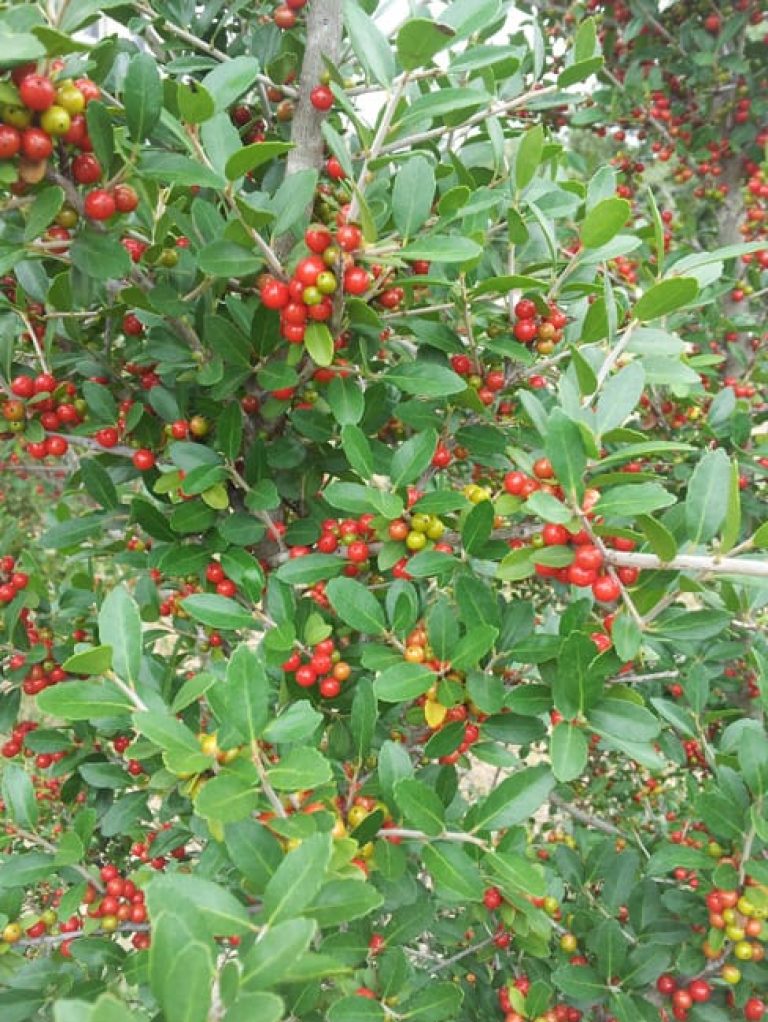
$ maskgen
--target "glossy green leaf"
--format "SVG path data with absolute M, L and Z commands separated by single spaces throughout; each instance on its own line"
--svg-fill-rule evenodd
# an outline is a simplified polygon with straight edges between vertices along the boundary
M 334 578 L 327 584 L 326 593 L 334 610 L 345 623 L 364 634 L 377 635 L 385 631 L 386 624 L 383 608 L 372 592 L 360 582 L 350 578 Z

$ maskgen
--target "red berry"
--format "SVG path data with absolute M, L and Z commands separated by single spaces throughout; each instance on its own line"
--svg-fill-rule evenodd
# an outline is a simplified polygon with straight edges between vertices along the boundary
M 656 987 L 659 993 L 665 996 L 671 995 L 677 988 L 677 984 L 674 978 L 668 974 L 661 974 L 656 981 Z
M 31 161 L 36 162 L 46 159 L 51 156 L 53 149 L 53 143 L 51 137 L 39 128 L 33 127 L 24 130 L 21 135 L 21 154 Z
M 515 304 L 514 313 L 518 320 L 533 319 L 536 315 L 537 311 L 535 303 L 529 299 L 521 299 Z
M 347 556 L 350 561 L 357 563 L 361 563 L 367 561 L 370 553 L 368 545 L 364 542 L 360 541 L 356 541 L 349 544 L 347 551 Z
M 327 85 L 318 85 L 310 92 L 310 101 L 314 108 L 324 112 L 329 110 L 333 106 L 334 98 L 332 91 Z
M 113 195 L 117 211 L 123 213 L 128 213 L 133 211 L 137 208 L 139 201 L 138 195 L 134 189 L 126 184 L 116 185 L 113 191 Z
M 689 984 L 687 989 L 692 1001 L 699 1003 L 704 1003 L 708 1001 L 712 994 L 712 987 L 703 979 L 695 979 Z
M 317 676 L 313 666 L 306 664 L 298 668 L 295 673 L 295 679 L 298 685 L 302 687 L 310 687 L 315 684 Z
M 340 247 L 347 252 L 352 252 L 360 248 L 363 239 L 361 229 L 354 225 L 348 224 L 344 224 L 337 230 L 337 241 Z
M 370 275 L 363 267 L 356 266 L 345 269 L 343 280 L 344 290 L 350 294 L 355 295 L 363 294 L 370 287 L 371 281 Z
M 11 391 L 17 397 L 27 399 L 33 396 L 35 392 L 34 382 L 32 377 L 21 375 L 14 378 L 11 384 Z
M 147 449 L 139 449 L 133 454 L 132 459 L 133 464 L 136 469 L 143 472 L 152 469 L 155 465 L 156 460 L 153 452 Z
M 21 147 L 21 135 L 17 128 L 10 125 L 0 124 L 0 159 L 10 159 L 17 155 Z
M 286 284 L 273 278 L 269 278 L 263 285 L 260 291 L 260 297 L 262 302 L 267 308 L 275 310 L 284 308 L 289 302 L 290 295 Z
M 766 1004 L 760 997 L 751 997 L 746 1002 L 744 1006 L 744 1017 L 747 1022 L 760 1022 L 766 1011 Z
M 88 193 L 84 201 L 84 214 L 91 219 L 98 221 L 110 219 L 116 212 L 116 203 L 113 195 L 104 189 L 96 189 Z
M 337 697 L 341 690 L 341 684 L 335 677 L 326 677 L 320 682 L 319 687 L 320 695 L 324 698 L 333 699 Z
M 592 585 L 592 590 L 595 597 L 599 602 L 612 602 L 618 598 L 621 591 L 619 582 L 609 575 L 605 575 L 596 579 Z
M 82 153 L 74 158 L 72 162 L 72 174 L 77 184 L 92 184 L 100 180 L 102 173 L 102 168 L 97 158 L 92 153 Z
M 36 74 L 26 75 L 19 86 L 19 97 L 24 105 L 29 109 L 38 112 L 45 111 L 54 104 L 56 97 L 56 89 L 50 78 Z

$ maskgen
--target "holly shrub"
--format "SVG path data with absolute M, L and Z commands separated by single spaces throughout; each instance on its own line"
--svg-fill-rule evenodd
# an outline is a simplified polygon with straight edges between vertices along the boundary
M 125 0 L 6 3 L 0 12 L 0 660 L 0 1017 L 3 1022 L 718 1022 L 761 1020 L 768 986 L 768 694 L 765 359 L 768 276 L 768 8 L 764 0 L 583 2 L 290 0 L 283 4 Z

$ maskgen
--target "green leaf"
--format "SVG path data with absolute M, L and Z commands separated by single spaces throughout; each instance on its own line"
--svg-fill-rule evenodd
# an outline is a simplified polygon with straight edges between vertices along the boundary
M 587 966 L 565 964 L 558 967 L 552 974 L 552 982 L 564 994 L 578 1001 L 593 1002 L 600 1000 L 606 995 L 606 986 L 593 969 Z
M 165 911 L 172 912 L 175 906 L 181 904 L 194 905 L 196 920 L 206 928 L 211 937 L 223 934 L 243 934 L 253 929 L 246 907 L 224 887 L 206 878 L 179 872 L 155 876 L 146 887 L 148 908 L 153 917 Z
M 520 855 L 495 851 L 485 856 L 483 860 L 483 866 L 487 869 L 494 881 L 505 894 L 524 894 L 528 896 L 540 897 L 546 893 L 546 883 L 541 869 L 525 859 Z
M 246 880 L 251 890 L 261 893 L 283 858 L 283 850 L 277 838 L 266 828 L 253 819 L 246 818 L 238 822 L 228 824 L 225 828 L 224 837 L 227 851 L 231 860 Z
M 588 745 L 582 729 L 570 723 L 564 721 L 557 724 L 552 733 L 550 741 L 550 753 L 552 764 L 552 770 L 556 779 L 560 782 L 566 782 L 577 779 L 583 772 L 587 764 L 588 752 Z
M 141 142 L 150 134 L 159 120 L 163 105 L 163 87 L 155 57 L 141 52 L 133 55 L 129 61 L 123 88 L 123 98 L 126 122 L 131 139 L 135 142 Z
M 392 196 L 392 214 L 395 225 L 400 234 L 406 238 L 416 233 L 429 217 L 434 197 L 436 185 L 435 173 L 432 162 L 419 154 L 407 160 L 398 170 L 395 180 Z
M 594 17 L 588 17 L 581 22 L 577 31 L 573 47 L 574 57 L 574 61 L 578 63 L 591 58 L 595 55 L 595 51 L 597 44 L 597 32 Z
M 611 197 L 602 200 L 589 211 L 584 220 L 581 227 L 581 243 L 586 248 L 598 248 L 612 239 L 621 229 L 625 225 L 631 214 L 631 205 L 626 199 Z
M 182 601 L 182 605 L 192 618 L 211 628 L 229 630 L 245 628 L 250 629 L 255 628 L 255 619 L 238 603 L 232 599 L 214 594 L 201 593 L 190 596 Z
M 436 430 L 430 428 L 415 434 L 395 451 L 390 470 L 391 483 L 395 489 L 416 481 L 429 466 L 433 455 L 437 446 L 438 438 Z
M 585 60 L 579 61 L 565 68 L 559 75 L 557 81 L 558 89 L 565 89 L 580 82 L 584 81 L 601 69 L 604 63 L 604 59 L 601 55 Z
M 549 416 L 546 438 L 546 451 L 555 471 L 557 478 L 567 497 L 572 501 L 580 501 L 584 491 L 583 476 L 587 462 L 583 439 L 579 427 L 557 406 Z
M 226 185 L 226 180 L 200 162 L 189 158 L 181 154 L 163 151 L 149 151 L 142 152 L 139 161 L 138 168 L 144 178 L 168 184 L 223 189 Z M 94 104 L 89 104 L 89 108 Z
M 283 1000 L 273 993 L 261 992 L 239 994 L 235 1002 L 228 1009 L 223 1022 L 266 1022 L 279 1022 L 284 1016 L 285 1010 Z
M 656 717 L 644 707 L 624 699 L 608 697 L 590 709 L 587 715 L 590 724 L 599 732 L 631 742 L 640 742 L 649 741 L 657 737 L 660 731 L 660 724 Z
M 454 30 L 447 25 L 425 18 L 414 18 L 405 22 L 398 31 L 396 46 L 398 59 L 404 71 L 411 71 L 427 65 L 435 54 L 450 44 L 455 34 Z
M 65 684 L 46 689 L 37 696 L 37 706 L 44 712 L 61 719 L 70 720 L 87 720 L 103 718 L 132 712 L 135 708 L 132 702 L 116 686 L 106 681 L 70 681 Z
M 474 822 L 473 831 L 491 831 L 505 829 L 525 822 L 531 819 L 547 798 L 555 785 L 555 780 L 549 768 L 542 764 L 517 771 L 498 785 L 478 807 Z
M 377 1001 L 358 995 L 350 995 L 334 1002 L 330 1007 L 326 1016 L 328 1022 L 383 1022 L 387 1018 L 383 1006 Z
M 650 516 L 640 514 L 636 519 L 636 523 L 645 536 L 654 553 L 664 561 L 670 561 L 676 556 L 678 548 L 674 535 L 662 524 Z
M 310 585 L 320 581 L 332 578 L 340 574 L 346 563 L 339 557 L 328 554 L 314 553 L 285 562 L 277 569 L 276 576 L 280 581 L 293 585 Z
M 374 471 L 374 461 L 372 449 L 367 437 L 359 427 L 350 424 L 342 426 L 341 435 L 342 447 L 352 469 L 363 479 L 370 479 Z
M 212 778 L 208 779 L 200 790 L 195 800 L 195 811 L 201 817 L 223 823 L 232 823 L 247 819 L 251 816 L 257 804 L 257 792 L 253 785 L 236 774 L 226 772 L 222 772 Z
M 94 229 L 86 226 L 77 236 L 70 246 L 69 253 L 73 265 L 88 277 L 103 281 L 125 277 L 130 271 L 130 257 L 122 245 L 114 243 L 114 238 L 108 234 L 97 233 Z
M 362 678 L 357 682 L 353 699 L 350 722 L 350 728 L 354 742 L 356 755 L 358 762 L 362 762 L 369 750 L 374 736 L 378 715 L 376 697 L 374 693 L 373 684 L 368 678 Z
M 57 186 L 49 186 L 38 193 L 28 211 L 26 222 L 24 228 L 24 241 L 31 242 L 38 238 L 51 223 L 63 205 L 64 197 L 64 190 Z
M 404 661 L 384 670 L 376 679 L 374 683 L 374 690 L 377 698 L 383 702 L 393 703 L 406 701 L 414 699 L 426 692 L 436 682 L 436 676 L 432 670 L 417 663 L 408 663 Z
M 288 852 L 269 881 L 263 896 L 263 917 L 271 927 L 284 920 L 298 917 L 313 900 L 322 887 L 331 856 L 331 839 L 328 833 L 313 835 L 303 840 L 299 846 Z
M 260 738 L 269 720 L 269 696 L 270 688 L 264 665 L 260 656 L 244 644 L 240 644 L 232 654 L 227 667 L 228 708 L 233 715 L 233 721 L 251 743 Z
M 218 419 L 216 437 L 217 447 L 228 460 L 233 461 L 238 457 L 242 443 L 243 433 L 243 416 L 240 404 L 236 401 L 230 401 L 223 409 Z
M 85 114 L 88 132 L 94 151 L 104 172 L 108 173 L 115 153 L 113 118 L 104 103 L 99 100 L 92 100 L 87 106 Z
M 114 588 L 103 601 L 98 617 L 99 635 L 102 644 L 112 646 L 112 668 L 117 676 L 133 686 L 137 683 L 141 667 L 142 643 L 142 625 L 138 606 L 125 587 L 121 585 Z
M 202 752 L 198 741 L 193 733 L 180 721 L 170 714 L 164 714 L 154 711 L 135 713 L 133 717 L 134 727 L 142 734 L 165 753 L 164 758 L 169 770 L 175 773 L 188 773 L 203 772 L 211 766 L 211 759 Z
M 330 763 L 316 748 L 294 748 L 282 757 L 279 762 L 268 770 L 268 777 L 272 787 L 279 791 L 293 792 L 316 787 L 329 782 L 332 777 Z
M 289 743 L 301 741 L 310 738 L 322 722 L 322 714 L 315 710 L 308 700 L 299 700 L 290 704 L 277 716 L 271 720 L 264 730 L 264 739 L 272 744 Z
M 438 983 L 433 981 L 423 988 L 404 1005 L 404 1017 L 415 1022 L 447 1022 L 457 1018 L 464 995 L 461 987 L 451 982 Z
M 239 56 L 230 58 L 221 62 L 202 79 L 202 85 L 213 99 L 216 111 L 225 111 L 253 85 L 259 73 L 259 62 L 253 56 Z
M 80 470 L 84 486 L 89 495 L 105 509 L 113 510 L 119 506 L 119 500 L 116 488 L 105 468 L 96 460 L 92 458 L 81 460 Z
M 490 538 L 495 518 L 495 513 L 492 501 L 484 500 L 475 505 L 467 516 L 461 530 L 462 547 L 471 555 L 479 554 Z
M 768 792 L 768 741 L 762 727 L 759 725 L 755 727 L 745 728 L 741 733 L 738 748 L 738 761 L 745 781 L 756 799 L 762 799 Z
M 645 382 L 645 374 L 641 361 L 633 361 L 607 380 L 601 391 L 596 410 L 596 432 L 601 435 L 623 424 L 635 408 L 642 395 Z
M 707 543 L 718 533 L 725 519 L 728 508 L 731 479 L 731 463 L 728 456 L 721 447 L 703 454 L 689 480 L 685 503 L 685 519 L 688 538 L 695 545 Z
M 246 276 L 257 272 L 263 264 L 263 258 L 252 251 L 240 245 L 222 238 L 206 245 L 199 251 L 197 260 L 199 269 L 203 272 L 212 276 L 225 278 Z
M 558 661 L 558 666 L 553 685 L 553 696 L 556 709 L 568 719 L 582 714 L 599 699 L 602 692 L 602 677 L 591 666 L 597 655 L 597 651 L 593 642 L 589 636 L 579 631 L 571 631 L 564 643 Z
M 482 255 L 483 249 L 479 244 L 469 238 L 456 235 L 431 235 L 422 238 L 415 242 L 403 248 L 399 253 L 400 257 L 407 260 L 425 260 L 440 263 L 447 263 L 464 262 L 476 259 Z
M 373 886 L 362 879 L 355 879 L 334 880 L 324 885 L 319 894 L 305 911 L 323 927 L 333 926 L 366 916 L 382 905 L 383 897 Z
M 102 674 L 112 667 L 112 648 L 108 646 L 95 646 L 76 652 L 62 663 L 62 668 L 71 674 L 92 675 Z
M 333 579 L 327 584 L 326 594 L 334 610 L 343 621 L 352 628 L 364 634 L 373 635 L 380 635 L 387 629 L 383 608 L 375 596 L 367 587 L 353 579 L 343 577 Z
M 176 96 L 181 120 L 193 124 L 200 124 L 210 119 L 215 114 L 215 106 L 213 98 L 203 86 L 196 79 L 190 79 L 189 83 L 177 82 L 177 91 Z
M 357 424 L 362 418 L 364 411 L 364 395 L 357 381 L 352 377 L 344 377 L 336 376 L 330 383 L 328 389 L 328 399 L 333 417 L 341 426 Z
M 408 824 L 431 836 L 438 836 L 445 828 L 444 807 L 438 795 L 424 783 L 414 778 L 404 778 L 394 785 L 394 799 L 403 814 Z
M 482 900 L 484 889 L 484 884 L 477 865 L 462 848 L 454 844 L 439 841 L 434 843 L 425 844 L 422 851 L 422 857 L 424 865 L 431 875 L 436 886 L 438 893 L 454 901 L 478 902 Z
M 691 303 L 697 296 L 699 289 L 698 283 L 694 277 L 673 277 L 655 284 L 641 297 L 632 310 L 633 317 L 643 322 L 650 321 L 667 315 Z
M 457 644 L 451 656 L 451 661 L 453 669 L 461 671 L 477 666 L 479 662 L 493 647 L 500 631 L 496 627 L 484 624 L 479 624 L 470 628 Z
M 522 137 L 517 152 L 515 167 L 516 188 L 519 192 L 530 183 L 541 161 L 544 147 L 544 133 L 542 125 L 537 124 L 526 132 Z
M 278 236 L 287 232 L 304 216 L 314 197 L 319 173 L 314 169 L 306 169 L 294 173 L 282 183 L 273 197 L 270 208 L 276 217 L 272 230 L 274 235 Z
M 288 964 L 302 956 L 308 948 L 317 930 L 317 923 L 313 920 L 302 918 L 295 918 L 279 923 L 265 931 L 241 962 L 241 987 L 251 992 L 266 989 L 279 983 Z
M 305 348 L 316 365 L 326 367 L 332 364 L 335 350 L 333 337 L 326 323 L 313 322 L 306 327 L 304 339 Z
M 704 852 L 691 847 L 676 845 L 663 845 L 654 852 L 646 864 L 646 871 L 649 877 L 660 876 L 678 867 L 697 869 L 705 869 L 712 868 L 712 859 Z
M 617 486 L 603 491 L 595 506 L 595 511 L 597 515 L 631 518 L 670 506 L 675 503 L 675 497 L 659 483 L 648 482 L 644 483 Z
M 433 397 L 445 397 L 463 392 L 467 389 L 466 382 L 457 374 L 443 366 L 412 362 L 405 362 L 385 372 L 383 379 L 401 390 L 414 396 Z
M 344 22 L 351 45 L 358 60 L 369 76 L 384 86 L 388 86 L 395 75 L 395 61 L 390 43 L 375 23 L 355 0 L 343 0 L 342 6 Z
M 244 146 L 230 156 L 225 165 L 225 174 L 228 180 L 232 181 L 237 179 L 265 164 L 286 154 L 294 147 L 293 143 L 278 141 L 264 141 Z
M 7 816 L 16 824 L 25 828 L 34 828 L 37 822 L 39 813 L 38 804 L 30 775 L 18 763 L 10 762 L 4 765 L 2 775 L 2 795 Z
M 46 877 L 50 877 L 54 859 L 53 854 L 38 852 L 15 853 L 12 858 L 8 859 L 0 864 L 0 890 L 6 888 L 24 887 L 33 884 Z

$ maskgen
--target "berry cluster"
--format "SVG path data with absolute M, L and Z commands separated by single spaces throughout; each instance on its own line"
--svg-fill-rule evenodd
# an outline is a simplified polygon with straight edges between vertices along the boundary
M 637 582 L 639 571 L 632 567 L 619 567 L 614 574 L 605 572 L 605 556 L 585 528 L 573 533 L 563 525 L 548 522 L 539 534 L 532 537 L 531 544 L 534 548 L 569 546 L 573 548 L 573 560 L 565 567 L 554 567 L 544 564 L 535 564 L 538 576 L 553 578 L 562 583 L 591 589 L 596 600 L 607 604 L 614 601 L 621 595 L 621 585 L 631 586 Z M 507 473 L 504 479 L 504 489 L 509 495 L 526 498 L 540 489 L 563 501 L 563 491 L 554 481 L 554 470 L 548 459 L 542 457 L 533 464 L 533 477 L 519 470 Z M 629 552 L 636 546 L 633 540 L 618 535 L 605 538 L 605 544 L 621 551 Z M 594 518 L 592 510 L 599 496 L 597 490 L 586 490 L 581 508 L 589 519 Z M 515 547 L 523 546 L 522 540 L 514 540 L 511 545 Z
M 38 73 L 37 64 L 27 64 L 14 69 L 9 80 L 4 82 L 4 92 L 13 92 L 14 100 L 4 103 L 0 109 L 0 160 L 17 159 L 18 179 L 12 190 L 22 192 L 28 184 L 36 184 L 44 178 L 47 160 L 53 155 L 55 141 L 60 140 L 74 150 L 89 151 L 93 148 L 88 136 L 84 110 L 90 101 L 100 96 L 100 89 L 89 78 L 55 81 L 46 74 Z M 63 66 L 62 61 L 53 61 L 51 70 L 56 74 Z
M 6 425 L 0 426 L 0 431 L 18 435 L 26 431 L 28 421 L 36 420 L 46 433 L 55 433 L 67 426 L 76 426 L 83 421 L 86 411 L 86 403 L 77 396 L 76 388 L 73 383 L 58 381 L 49 371 L 34 375 L 18 375 L 11 382 L 10 389 L 13 396 L 0 407 Z M 50 435 L 41 440 L 28 440 L 24 448 L 32 459 L 41 460 L 46 457 L 62 457 L 69 449 L 67 438 L 57 435 Z
M 362 246 L 362 232 L 358 226 L 341 222 L 337 229 L 335 239 L 328 228 L 321 224 L 310 226 L 305 233 L 305 244 L 312 254 L 300 260 L 287 283 L 270 276 L 264 276 L 260 282 L 260 299 L 267 308 L 279 311 L 281 334 L 290 343 L 299 344 L 303 342 L 309 320 L 320 322 L 330 319 L 333 313 L 333 295 L 338 290 L 340 281 L 336 271 L 341 268 L 341 282 L 344 292 L 353 295 L 360 295 L 367 291 L 373 282 L 370 273 L 362 267 L 354 264 L 352 254 Z
M 490 405 L 496 400 L 498 393 L 506 387 L 506 381 L 503 369 L 497 368 L 487 369 L 481 366 L 477 366 L 467 354 L 460 354 L 451 356 L 451 367 L 459 375 L 466 378 L 468 385 L 474 389 L 483 404 Z
M 17 570 L 15 559 L 9 555 L 0 558 L 0 604 L 10 603 L 18 593 L 26 589 L 29 583 L 29 576 L 26 572 Z
M 334 639 L 329 637 L 313 645 L 311 656 L 302 661 L 302 654 L 295 650 L 281 666 L 286 674 L 292 675 L 295 682 L 301 688 L 311 688 L 316 686 L 322 698 L 335 699 L 341 692 L 343 683 L 349 679 L 351 672 L 351 666 L 342 660 Z
M 536 344 L 537 351 L 544 355 L 550 354 L 562 339 L 564 329 L 567 324 L 567 317 L 555 304 L 550 304 L 546 314 L 542 315 L 535 301 L 524 297 L 516 303 L 514 309 L 516 320 L 512 331 L 516 340 L 524 344 Z

